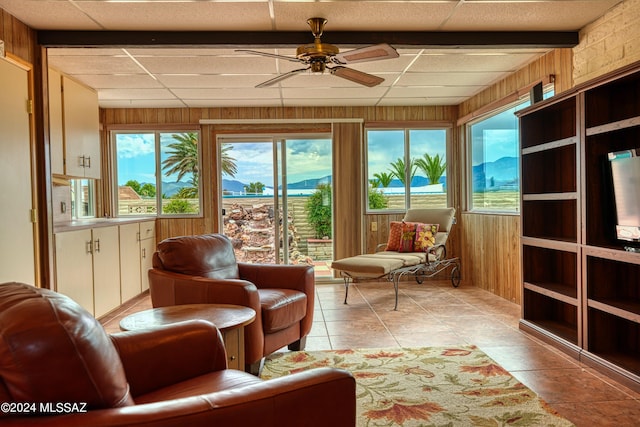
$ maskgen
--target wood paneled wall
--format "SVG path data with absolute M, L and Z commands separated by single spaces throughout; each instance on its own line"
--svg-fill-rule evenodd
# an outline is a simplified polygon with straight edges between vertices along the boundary
M 457 116 L 457 107 L 449 106 L 417 107 L 370 107 L 226 108 L 178 109 L 101 109 L 101 123 L 104 129 L 115 129 L 119 126 L 131 127 L 135 125 L 148 129 L 153 127 L 180 124 L 197 124 L 201 119 L 224 120 L 260 120 L 304 119 L 316 123 L 291 125 L 247 124 L 219 124 L 202 126 L 203 162 L 202 178 L 203 186 L 203 218 L 161 219 L 157 222 L 157 236 L 159 240 L 177 235 L 219 232 L 218 224 L 217 175 L 215 168 L 217 163 L 215 144 L 217 134 L 238 134 L 269 132 L 275 133 L 298 132 L 327 132 L 331 130 L 330 122 L 334 120 L 334 160 L 336 215 L 335 257 L 347 256 L 359 253 L 369 245 L 369 235 L 362 236 L 364 220 L 360 204 L 362 200 L 362 179 L 364 160 L 362 150 L 363 127 L 372 122 L 395 123 L 399 126 L 438 123 L 453 127 Z M 340 122 L 341 119 L 357 119 L 357 122 Z M 104 130 L 103 139 L 107 143 L 108 133 Z M 110 175 L 104 175 L 105 181 L 111 180 Z M 105 172 L 111 167 L 107 163 Z
M 461 216 L 461 242 L 462 274 L 463 282 L 487 290 L 513 302 L 521 304 L 521 280 L 520 215 L 496 215 L 475 213 L 466 209 Z M 554 74 L 556 94 L 570 89 L 573 85 L 572 68 L 572 49 L 557 49 L 533 62 L 460 105 L 460 117 L 473 115 L 474 111 L 480 111 L 506 97 L 515 94 L 518 90 Z M 458 128 L 460 156 L 464 152 L 465 140 L 465 130 L 463 125 Z M 464 201 L 466 196 L 461 193 Z M 461 161 L 458 166 L 465 164 Z

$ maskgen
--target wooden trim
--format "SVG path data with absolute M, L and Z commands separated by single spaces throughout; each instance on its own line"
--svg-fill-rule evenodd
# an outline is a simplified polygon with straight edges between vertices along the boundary
M 252 119 L 249 118 L 245 119 L 200 119 L 198 123 L 205 125 L 224 125 L 247 124 L 305 124 L 328 123 L 362 123 L 364 119 L 356 118 L 347 118 L 301 119 Z
M 545 86 L 554 82 L 555 80 L 555 75 L 550 75 L 544 77 L 524 86 L 500 99 L 492 102 L 458 119 L 457 124 L 459 126 L 463 125 L 474 119 L 485 115 L 492 111 L 508 105 L 515 102 L 528 93 L 533 87 L 539 83 L 541 83 Z
M 424 128 L 452 129 L 453 127 L 451 121 L 368 121 L 364 123 L 365 128 L 370 129 L 394 129 L 417 128 L 425 129 Z
M 200 131 L 201 127 L 196 124 L 186 123 L 181 124 L 179 123 L 174 124 L 162 123 L 156 124 L 110 124 L 104 125 L 104 129 L 108 132 L 113 131 L 152 131 L 177 130 L 187 130 Z
M 242 46 L 263 47 L 293 47 L 310 42 L 311 38 L 309 31 L 99 31 L 45 30 L 38 32 L 38 43 L 47 47 L 78 47 L 82 46 L 123 47 L 148 46 L 160 47 L 179 46 L 214 46 L 230 48 Z M 425 31 L 328 31 L 323 36 L 323 42 L 337 44 L 348 47 L 356 47 L 388 42 L 398 48 L 471 47 L 485 48 L 489 47 L 502 48 L 529 47 L 534 48 L 569 48 L 579 45 L 579 31 Z

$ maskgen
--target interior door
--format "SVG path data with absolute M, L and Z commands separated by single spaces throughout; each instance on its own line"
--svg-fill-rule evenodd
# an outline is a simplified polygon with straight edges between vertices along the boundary
M 36 285 L 36 259 L 34 249 L 34 225 L 32 221 L 32 185 L 30 123 L 27 107 L 29 99 L 28 72 L 7 60 L 0 58 L 0 132 L 0 191 L 3 200 L 0 212 L 0 257 L 1 261 L 0 282 L 15 281 Z

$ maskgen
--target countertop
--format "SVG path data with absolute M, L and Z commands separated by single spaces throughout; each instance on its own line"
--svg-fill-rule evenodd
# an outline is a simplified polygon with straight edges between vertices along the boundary
M 116 218 L 92 218 L 55 223 L 53 228 L 54 233 L 59 233 L 84 229 L 104 227 L 120 225 L 132 223 L 137 223 L 151 221 L 155 221 L 156 217 L 138 217 Z

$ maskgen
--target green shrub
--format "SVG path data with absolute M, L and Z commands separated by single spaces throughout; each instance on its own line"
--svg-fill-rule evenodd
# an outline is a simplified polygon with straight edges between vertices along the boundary
M 319 184 L 316 191 L 310 196 L 306 203 L 307 219 L 314 229 L 316 238 L 332 238 L 332 223 L 331 219 L 332 211 L 332 197 L 331 186 L 328 184 Z
M 170 202 L 163 206 L 163 213 L 171 213 L 175 214 L 184 213 L 196 213 L 197 211 L 195 207 L 188 201 L 183 199 L 171 199 Z

